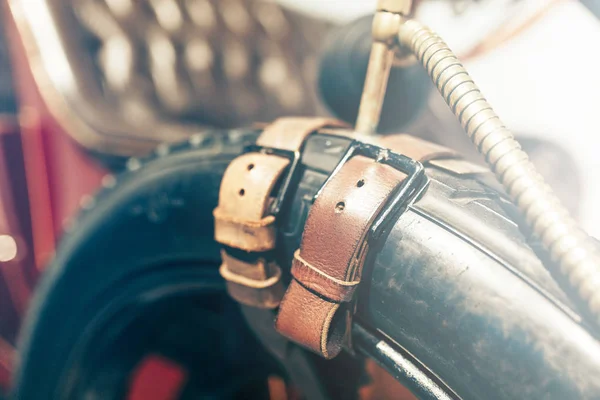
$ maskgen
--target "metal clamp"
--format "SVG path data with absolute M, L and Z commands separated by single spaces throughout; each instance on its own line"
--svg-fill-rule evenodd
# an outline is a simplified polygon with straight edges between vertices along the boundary
M 398 187 L 376 218 L 370 229 L 368 240 L 378 240 L 386 231 L 392 218 L 404 212 L 423 192 L 429 184 L 429 180 L 425 173 L 424 166 L 419 162 L 401 154 L 395 153 L 388 149 L 355 140 L 350 145 L 338 164 L 328 178 L 315 195 L 313 199 L 313 204 L 328 184 L 333 178 L 350 159 L 355 156 L 363 156 L 372 159 L 381 164 L 388 165 L 397 170 L 407 175 L 407 177 Z

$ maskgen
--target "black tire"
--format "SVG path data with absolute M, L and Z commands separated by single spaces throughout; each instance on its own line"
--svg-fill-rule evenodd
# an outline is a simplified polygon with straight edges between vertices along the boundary
M 213 243 L 211 210 L 217 198 L 220 177 L 231 158 L 241 150 L 240 144 L 247 132 L 222 136 L 224 141 L 216 134 L 193 138 L 183 151 L 172 148 L 168 157 L 158 157 L 142 168 L 144 161 L 131 159 L 128 164 L 130 171 L 117 177 L 107 176 L 104 181 L 106 187 L 95 199 L 88 201 L 86 208 L 68 230 L 35 295 L 22 334 L 20 349 L 22 361 L 16 377 L 14 397 L 18 399 L 80 399 L 92 392 L 101 399 L 124 398 L 132 371 L 145 355 L 154 352 L 183 364 L 193 377 L 184 390 L 182 398 L 245 398 L 243 390 L 265 391 L 266 387 L 255 387 L 270 373 L 277 370 L 245 325 L 238 307 L 225 295 L 223 282 L 217 272 L 219 252 Z M 247 380 L 238 384 L 240 391 L 228 393 L 236 384 L 236 379 Z M 48 329 L 55 331 L 46 336 L 42 332 Z M 188 225 L 192 214 L 195 222 Z
M 258 380 L 279 368 L 261 351 L 243 323 L 237 307 L 224 295 L 222 283 L 218 276 L 219 246 L 213 239 L 212 209 L 216 206 L 220 179 L 228 162 L 241 151 L 243 142 L 255 138 L 256 133 L 239 131 L 198 136 L 177 148 L 161 146 L 152 162 L 129 161 L 129 172 L 106 180 L 107 187 L 88 206 L 66 236 L 33 301 L 21 339 L 21 364 L 15 379 L 15 399 L 78 398 L 93 389 L 104 399 L 121 397 L 130 371 L 150 343 L 181 320 L 188 321 L 189 335 L 176 330 L 176 340 L 160 351 L 181 358 L 198 371 L 195 396 L 210 389 L 202 378 L 208 364 L 222 373 L 213 372 L 212 382 L 253 370 Z M 393 346 L 403 346 L 464 399 L 565 398 L 600 398 L 600 345 L 585 327 L 525 241 L 511 217 L 514 208 L 494 189 L 488 174 L 459 173 L 431 165 L 426 168 L 432 182 L 425 196 L 400 217 L 365 275 L 356 320 L 373 331 L 382 332 Z M 303 159 L 306 168 L 290 209 L 283 216 L 278 255 L 281 265 L 288 265 L 298 244 L 311 199 L 348 144 L 348 140 L 315 134 L 307 143 Z M 202 356 L 202 334 L 214 350 L 208 363 Z M 132 318 L 142 318 L 142 324 L 127 325 Z

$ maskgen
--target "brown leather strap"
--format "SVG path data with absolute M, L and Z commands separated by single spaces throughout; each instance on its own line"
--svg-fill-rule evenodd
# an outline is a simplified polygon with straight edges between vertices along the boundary
M 460 154 L 455 151 L 440 145 L 406 134 L 396 134 L 384 136 L 362 135 L 347 129 L 323 129 L 319 132 L 324 134 L 349 138 L 391 149 L 396 152 L 424 163 L 434 160 L 441 159 L 453 159 L 460 158 Z
M 221 184 L 218 207 L 213 212 L 215 219 L 215 237 L 217 241 L 230 247 L 250 252 L 265 252 L 275 248 L 276 241 L 275 216 L 269 214 L 269 208 L 273 199 L 273 190 L 290 164 L 289 159 L 271 154 L 255 153 L 247 153 L 235 159 L 226 170 Z M 280 280 L 281 272 L 276 264 L 261 257 L 256 262 L 246 262 L 223 252 L 223 263 L 220 269 L 221 275 L 226 279 L 229 294 L 238 301 L 245 304 L 265 308 L 273 308 L 278 305 L 284 291 Z M 257 140 L 257 145 L 291 151 L 299 151 L 308 135 L 321 128 L 327 126 L 345 126 L 340 121 L 322 118 L 282 118 L 267 127 Z
M 300 248 L 295 254 L 292 266 L 292 281 L 282 301 L 276 323 L 277 330 L 285 336 L 311 350 L 327 358 L 335 357 L 341 350 L 345 339 L 349 333 L 349 324 L 353 311 L 352 300 L 361 278 L 362 271 L 369 249 L 366 236 L 371 226 L 391 195 L 407 176 L 391 167 L 361 156 L 350 158 L 331 179 L 311 208 L 305 227 Z M 381 139 L 380 144 L 414 158 L 424 161 L 435 158 L 454 157 L 455 152 L 404 134 Z
M 452 150 L 437 144 L 406 134 L 400 134 L 381 137 L 380 141 L 382 147 L 387 147 L 398 153 L 405 155 L 413 159 L 424 163 L 436 159 L 458 158 L 459 154 Z
M 222 264 L 219 271 L 222 277 L 226 280 L 228 291 L 233 298 L 242 303 L 262 308 L 276 308 L 278 305 L 285 291 L 284 287 L 281 283 L 281 271 L 277 264 L 260 257 L 256 263 L 249 263 L 230 256 L 224 249 L 222 252 Z
M 346 316 L 351 298 L 360 280 L 364 259 L 368 252 L 368 244 L 364 239 L 369 228 L 390 195 L 406 176 L 391 167 L 378 163 L 373 160 L 359 156 L 349 160 L 332 179 L 312 206 L 304 231 L 300 249 L 295 255 L 292 266 L 293 279 L 281 305 L 276 326 L 281 333 L 327 358 L 335 357 L 339 352 L 346 330 Z M 340 310 L 341 303 L 347 304 Z

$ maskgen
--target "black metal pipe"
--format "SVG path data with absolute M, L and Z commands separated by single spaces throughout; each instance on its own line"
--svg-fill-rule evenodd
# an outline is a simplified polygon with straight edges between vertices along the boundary
M 417 362 L 413 361 L 409 355 L 394 346 L 387 341 L 379 338 L 358 324 L 354 323 L 352 333 L 355 349 L 364 355 L 370 357 L 420 399 L 429 400 L 449 400 L 456 399 L 459 397 L 452 393 L 435 379 L 432 374 Z

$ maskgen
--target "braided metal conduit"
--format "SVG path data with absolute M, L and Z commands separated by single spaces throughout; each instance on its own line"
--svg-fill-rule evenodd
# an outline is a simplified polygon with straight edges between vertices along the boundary
M 600 326 L 600 258 L 592 243 L 592 239 L 580 228 L 536 170 L 512 134 L 501 121 L 461 63 L 444 41 L 426 26 L 414 20 L 406 20 L 401 25 L 398 37 L 401 45 L 411 50 L 426 69 L 440 93 L 495 174 L 535 235 L 539 238 L 553 260 L 559 266 L 558 271 L 552 271 L 565 291 L 578 297 L 572 300 L 583 306 L 595 323 Z

